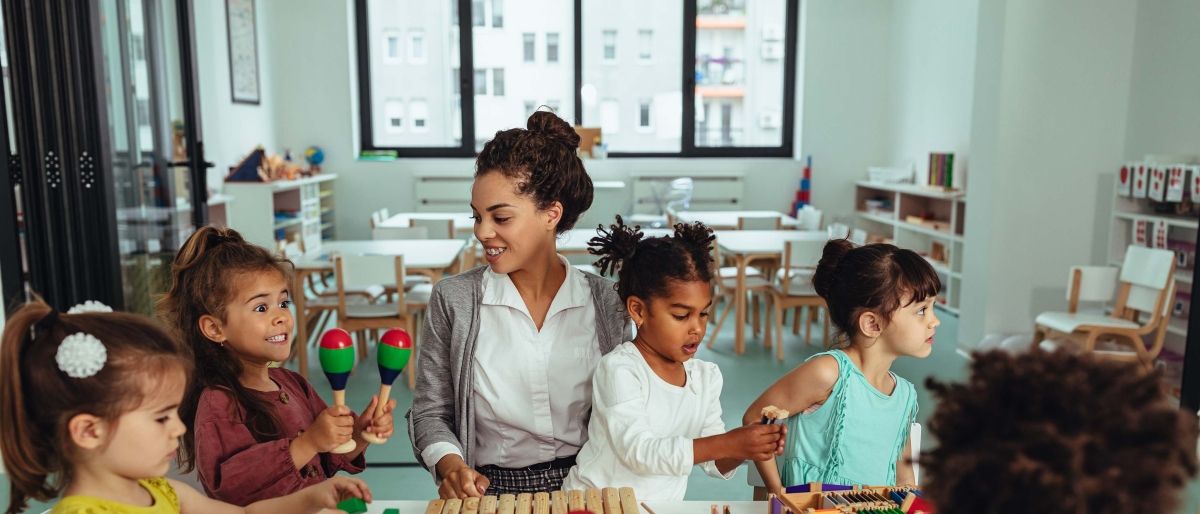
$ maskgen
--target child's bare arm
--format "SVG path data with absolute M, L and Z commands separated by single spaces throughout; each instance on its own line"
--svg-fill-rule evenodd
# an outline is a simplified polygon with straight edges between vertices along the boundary
M 827 400 L 839 376 L 839 369 L 835 357 L 823 356 L 811 360 L 794 369 L 766 389 L 748 408 L 743 417 L 743 423 L 748 425 L 760 422 L 762 409 L 771 405 L 788 411 L 796 415 Z M 769 492 L 779 493 L 783 487 L 777 468 L 773 460 L 754 462 Z M 801 434 L 792 434 L 793 438 Z
M 281 512 L 308 513 L 316 513 L 328 508 L 335 508 L 338 501 L 351 497 L 358 497 L 370 502 L 372 498 L 369 489 L 362 480 L 345 477 L 335 477 L 318 484 L 307 487 L 289 495 L 252 503 L 244 508 L 209 498 L 190 486 L 174 480 L 169 480 L 180 502 L 182 514 L 263 514 Z

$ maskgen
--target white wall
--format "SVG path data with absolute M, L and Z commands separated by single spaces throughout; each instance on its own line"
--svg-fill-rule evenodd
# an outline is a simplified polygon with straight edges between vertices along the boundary
M 205 146 L 206 159 L 216 165 L 210 172 L 210 183 L 219 182 L 228 172 L 228 168 L 238 163 L 259 144 L 272 151 L 282 151 L 277 142 L 274 116 L 278 106 L 293 106 L 281 102 L 273 92 L 273 85 L 301 75 L 293 73 L 286 75 L 277 74 L 273 61 L 274 53 L 267 50 L 266 45 L 276 31 L 283 31 L 287 28 L 268 16 L 269 10 L 283 1 L 257 1 L 256 17 L 261 105 L 237 104 L 232 102 L 225 1 L 203 1 L 194 3 L 196 50 L 202 127 Z M 314 71 L 306 74 L 320 73 L 320 69 Z
M 965 266 L 960 341 L 972 345 L 990 332 L 1029 332 L 1036 312 L 1061 307 L 1068 266 L 1092 261 L 1097 236 L 1096 223 L 1099 179 L 1124 158 L 1126 106 L 1129 99 L 1136 3 L 1123 0 L 997 1 L 983 1 L 980 6 L 975 100 L 971 134 L 972 164 L 968 184 Z
M 1142 0 L 1138 6 L 1131 90 L 1128 112 L 1128 126 L 1125 150 L 1125 159 L 1141 159 L 1146 153 L 1200 155 L 1200 95 L 1196 92 L 1200 81 L 1200 69 L 1196 57 L 1200 44 L 1200 33 L 1195 22 L 1200 19 L 1200 3 L 1193 0 Z

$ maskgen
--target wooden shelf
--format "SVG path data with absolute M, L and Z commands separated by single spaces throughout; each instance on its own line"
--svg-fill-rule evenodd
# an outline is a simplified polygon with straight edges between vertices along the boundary
M 877 183 L 865 180 L 860 180 L 855 183 L 864 188 L 895 192 L 917 196 L 937 199 L 950 200 L 965 201 L 965 196 L 963 192 L 957 190 L 947 191 L 943 189 L 917 185 L 913 184 L 889 184 Z
M 933 229 L 919 225 L 902 221 L 897 221 L 893 223 L 899 228 L 905 229 L 916 232 L 928 235 L 932 237 L 939 238 L 949 241 L 961 241 L 963 236 L 958 236 L 950 232 Z
M 299 225 L 304 221 L 300 218 L 296 218 L 292 219 L 288 219 L 276 222 L 273 229 L 277 230 L 293 226 Z

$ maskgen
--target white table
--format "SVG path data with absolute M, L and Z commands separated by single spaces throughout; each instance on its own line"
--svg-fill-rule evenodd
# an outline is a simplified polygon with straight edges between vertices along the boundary
M 733 256 L 737 270 L 737 285 L 735 303 L 735 352 L 740 354 L 745 352 L 745 336 L 743 330 L 746 313 L 745 289 L 747 267 L 752 261 L 765 259 L 772 260 L 780 260 L 787 240 L 828 240 L 828 231 L 770 230 L 722 230 L 717 233 L 717 241 L 723 256 Z
M 557 252 L 564 255 L 588 255 L 588 242 L 599 234 L 595 228 L 576 228 L 567 231 L 557 237 Z M 645 237 L 656 237 L 673 235 L 674 230 L 663 228 L 656 229 L 652 228 L 641 229 Z
M 468 212 L 443 213 L 423 212 L 404 212 L 392 215 L 387 219 L 380 223 L 379 227 L 391 228 L 401 228 L 410 226 L 410 220 L 414 219 L 427 220 L 452 220 L 455 234 L 469 233 L 473 232 L 474 221 L 472 213 Z
M 293 261 L 295 268 L 292 297 L 299 319 L 297 325 L 297 356 L 300 373 L 307 378 L 307 325 L 304 286 L 305 279 L 309 274 L 330 272 L 334 266 L 332 258 L 334 254 L 380 255 L 403 256 L 406 270 L 428 275 L 434 283 L 441 278 L 445 271 L 456 264 L 467 242 L 460 239 L 416 239 L 412 240 L 336 240 L 323 242 L 320 249 Z
M 780 217 L 782 226 L 786 228 L 796 228 L 799 224 L 797 219 L 784 213 L 773 211 L 678 211 L 673 216 L 681 222 L 689 223 L 698 221 L 715 230 L 720 229 L 733 230 L 738 228 L 738 217 L 769 217 L 776 216 Z
M 768 506 L 767 502 L 749 501 L 645 501 L 646 506 L 653 510 L 653 514 L 710 514 L 711 505 L 716 504 L 720 514 L 724 505 L 729 505 L 731 514 L 767 514 Z M 424 514 L 429 502 L 412 500 L 394 501 L 377 500 L 368 505 L 368 514 L 383 514 L 385 510 L 391 508 L 398 509 L 399 514 Z M 640 507 L 638 513 L 622 513 L 625 514 L 649 514 L 644 507 Z

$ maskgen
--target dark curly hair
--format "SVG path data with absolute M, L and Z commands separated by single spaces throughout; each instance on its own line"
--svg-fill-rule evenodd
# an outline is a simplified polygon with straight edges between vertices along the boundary
M 949 385 L 929 378 L 927 386 L 940 402 L 927 427 L 940 445 L 920 457 L 927 479 L 923 489 L 942 514 L 1036 512 L 1107 514 L 1140 512 L 1153 513 L 1174 512 L 1180 490 L 1197 471 L 1195 417 L 1173 407 L 1164 395 L 1158 373 L 1147 373 L 1133 365 L 1062 352 L 1050 353 L 1039 351 L 1017 355 L 996 351 L 974 354 L 969 382 Z
M 476 161 L 475 178 L 495 171 L 516 181 L 518 194 L 532 196 L 538 209 L 545 209 L 556 201 L 562 203 L 563 211 L 556 229 L 557 235 L 570 230 L 581 216 L 591 205 L 593 198 L 593 183 L 576 152 L 581 138 L 569 124 L 551 112 L 537 111 L 528 118 L 526 129 L 514 128 L 497 132 L 494 138 L 485 144 Z
M 711 251 L 715 237 L 711 229 L 698 222 L 690 224 L 675 224 L 673 237 L 644 238 L 639 226 L 624 225 L 623 219 L 618 215 L 615 223 L 606 229 L 602 226 L 598 227 L 599 236 L 592 238 L 589 242 L 589 254 L 600 256 L 595 264 L 603 276 L 614 272 L 617 276 L 617 291 L 623 301 L 633 296 L 648 300 L 653 297 L 664 295 L 669 281 L 700 281 L 711 283 L 714 274 Z
M 862 313 L 872 312 L 889 319 L 896 310 L 914 302 L 919 302 L 937 295 L 941 288 L 940 278 L 930 264 L 915 252 L 888 244 L 870 244 L 857 247 L 846 238 L 827 242 L 812 280 L 816 293 L 826 301 L 832 322 L 838 332 L 844 335 L 842 343 L 846 344 L 858 331 L 857 320 Z M 905 295 L 909 297 L 908 304 L 903 303 Z

